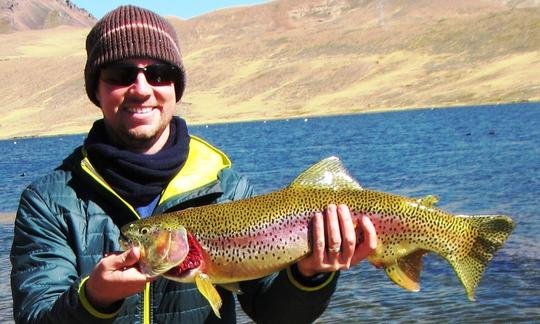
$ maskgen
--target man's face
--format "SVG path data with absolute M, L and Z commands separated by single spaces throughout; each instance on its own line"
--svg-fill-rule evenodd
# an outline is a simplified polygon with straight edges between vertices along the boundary
M 102 69 L 98 83 L 97 95 L 103 115 L 108 134 L 115 143 L 123 146 L 130 150 L 146 153 L 154 153 L 160 150 L 166 143 L 169 135 L 169 125 L 175 110 L 176 100 L 174 82 L 156 82 L 144 72 L 139 70 L 131 84 L 120 84 L 113 79 L 122 73 L 110 73 L 113 81 L 107 77 L 107 73 Z M 123 65 L 142 67 L 148 67 L 155 64 L 163 64 L 159 61 L 150 59 L 130 59 L 119 63 Z

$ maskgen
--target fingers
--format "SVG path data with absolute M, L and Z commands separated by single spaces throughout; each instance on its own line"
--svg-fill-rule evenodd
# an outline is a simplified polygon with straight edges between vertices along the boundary
M 105 277 L 106 276 L 115 280 L 125 281 L 142 282 L 152 280 L 141 273 L 137 265 L 140 257 L 140 251 L 138 247 L 133 247 L 123 252 L 105 255 L 103 259 L 95 267 L 100 269 L 100 273 Z
M 351 263 L 353 265 L 358 263 L 373 253 L 377 246 L 377 237 L 375 228 L 373 224 L 370 219 L 366 215 L 362 215 L 360 222 L 360 230 L 363 234 L 363 240 L 357 247 L 352 258 Z
M 329 260 L 338 256 L 338 262 L 347 267 L 350 265 L 350 260 L 354 253 L 356 244 L 356 235 L 350 211 L 347 206 L 342 204 L 337 207 L 334 205 L 329 205 L 326 214 L 326 223 L 328 247 L 327 248 Z
M 133 266 L 137 263 L 140 257 L 140 251 L 138 247 L 133 247 L 119 254 L 106 255 L 103 260 L 104 266 L 111 270 L 118 270 Z
M 341 263 L 345 264 L 348 268 L 350 265 L 351 259 L 354 253 L 356 245 L 356 234 L 351 215 L 349 208 L 345 205 L 338 205 L 339 224 L 341 236 Z
M 297 266 L 300 273 L 306 277 L 310 277 L 321 272 L 325 261 L 326 250 L 325 235 L 325 224 L 323 219 L 323 215 L 321 212 L 317 212 L 311 219 L 311 227 L 310 229 L 312 250 L 310 254 L 298 261 Z
M 354 246 L 356 239 L 355 232 L 351 217 L 350 212 L 347 206 L 336 207 L 336 205 L 329 205 L 324 213 L 317 212 L 311 220 L 312 248 L 312 253 L 298 262 L 298 268 L 302 274 L 309 276 L 317 273 L 334 271 L 349 268 L 351 258 L 354 252 Z
M 312 233 L 313 247 L 312 245 L 313 250 L 311 256 L 314 263 L 322 263 L 325 257 L 326 252 L 325 231 L 325 226 L 323 217 L 323 213 L 317 212 L 312 219 Z
M 115 302 L 125 298 L 143 290 L 146 284 L 149 279 L 135 267 L 140 257 L 140 250 L 137 248 L 132 248 L 121 253 L 114 253 L 109 255 L 105 255 L 93 270 L 85 284 L 85 289 L 87 297 L 91 303 L 96 307 L 106 308 Z
M 302 274 L 309 276 L 317 273 L 347 269 L 352 265 L 355 265 L 368 256 L 375 250 L 377 243 L 377 237 L 374 225 L 367 216 L 363 215 L 353 220 L 350 210 L 346 205 L 329 205 L 324 213 L 317 212 L 312 219 L 311 235 L 312 233 L 312 253 L 298 262 L 298 268 Z M 358 222 L 359 228 L 355 230 L 355 222 Z
M 338 217 L 335 205 L 328 205 L 326 212 L 326 219 L 325 219 L 327 238 L 327 250 L 330 257 L 334 257 L 338 255 L 341 250 L 341 244 L 342 246 L 341 238 L 341 234 L 340 227 L 335 225 L 339 225 Z
M 140 251 L 138 247 L 133 247 L 127 251 L 125 251 L 130 253 L 124 253 L 125 257 L 123 261 L 124 266 L 131 266 L 135 264 L 139 261 L 140 255 Z

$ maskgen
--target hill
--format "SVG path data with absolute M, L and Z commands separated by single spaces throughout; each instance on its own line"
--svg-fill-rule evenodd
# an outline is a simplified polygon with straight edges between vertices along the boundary
M 182 104 L 178 104 L 178 113 L 193 123 L 206 123 L 253 119 L 263 119 L 366 112 L 380 110 L 534 101 L 540 101 L 540 86 L 537 75 L 540 67 L 540 1 L 480 0 L 476 1 L 456 0 L 346 1 L 282 0 L 260 5 L 221 10 L 188 20 L 168 17 L 178 31 L 188 78 L 188 84 Z M 92 121 L 100 116 L 99 109 L 89 103 L 85 95 L 82 73 L 85 59 L 84 40 L 89 28 L 63 27 L 38 31 L 23 31 L 0 36 L 0 43 L 11 45 L 0 47 L 0 78 L 4 81 L 0 88 L 0 137 L 45 135 L 88 131 Z
M 78 7 L 68 0 L 0 0 L 0 33 L 6 33 L 16 31 L 35 29 L 43 29 L 66 25 L 86 27 L 92 26 L 96 21 L 94 17 L 85 10 Z

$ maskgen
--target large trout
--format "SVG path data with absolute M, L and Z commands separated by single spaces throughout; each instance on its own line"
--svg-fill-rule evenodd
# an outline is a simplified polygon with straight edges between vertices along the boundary
M 483 215 L 475 216 L 453 215 L 435 207 L 437 200 L 434 196 L 412 199 L 386 193 L 363 189 L 349 174 L 338 158 L 330 157 L 319 162 L 302 173 L 287 187 L 279 191 L 243 200 L 199 207 L 154 216 L 125 225 L 121 230 L 123 236 L 122 243 L 125 247 L 138 246 L 141 252 L 140 265 L 141 271 L 149 276 L 161 275 L 172 280 L 183 282 L 195 282 L 199 290 L 207 299 L 218 317 L 221 300 L 213 284 L 222 284 L 234 290 L 233 283 L 262 277 L 285 268 L 310 253 L 310 236 L 308 232 L 310 220 L 316 212 L 324 211 L 329 204 L 347 204 L 351 210 L 355 226 L 362 215 L 367 215 L 374 224 L 378 238 L 377 250 L 367 258 L 375 266 L 384 268 L 388 277 L 398 285 L 410 291 L 419 291 L 419 276 L 422 269 L 422 256 L 428 252 L 434 252 L 449 262 L 463 285 L 469 299 L 474 300 L 474 291 L 488 263 L 507 238 L 514 227 L 512 220 L 504 215 Z

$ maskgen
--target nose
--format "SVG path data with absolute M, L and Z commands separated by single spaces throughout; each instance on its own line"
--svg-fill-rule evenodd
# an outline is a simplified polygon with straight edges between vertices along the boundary
M 130 93 L 135 96 L 144 97 L 148 96 L 150 95 L 152 91 L 152 87 L 151 86 L 146 79 L 145 74 L 141 71 L 139 71 L 135 80 L 131 86 L 130 89 Z

